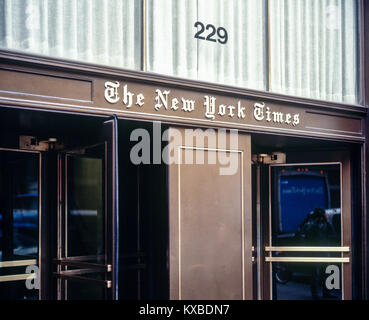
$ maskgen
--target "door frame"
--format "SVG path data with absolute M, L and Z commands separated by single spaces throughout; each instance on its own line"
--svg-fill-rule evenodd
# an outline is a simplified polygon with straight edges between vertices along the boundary
M 57 158 L 58 184 L 57 182 L 58 195 L 57 232 L 57 244 L 56 257 L 58 258 L 53 261 L 57 263 L 57 285 L 56 290 L 58 299 L 67 298 L 66 293 L 62 294 L 61 283 L 63 276 L 68 280 L 69 275 L 64 275 L 61 266 L 70 264 L 78 266 L 80 268 L 85 268 L 90 270 L 95 269 L 105 274 L 105 280 L 78 279 L 78 269 L 74 277 L 71 273 L 70 280 L 74 278 L 81 281 L 94 282 L 101 284 L 106 285 L 107 292 L 106 299 L 117 300 L 118 296 L 119 249 L 119 213 L 118 165 L 118 124 L 116 116 L 102 121 L 98 138 L 92 143 L 77 147 L 70 150 L 59 150 Z M 68 173 L 67 168 L 68 156 L 73 155 L 78 155 L 79 150 L 97 146 L 102 146 L 104 151 L 101 157 L 102 163 L 103 196 L 104 249 L 104 264 L 98 265 L 95 263 L 90 263 L 90 257 L 65 257 L 65 248 L 66 244 L 64 242 L 67 231 L 66 221 L 67 195 L 67 189 Z M 109 279 L 106 278 L 109 272 Z
M 262 282 L 260 287 L 262 299 L 272 300 L 272 289 L 271 276 L 272 272 L 271 268 L 272 262 L 267 262 L 266 258 L 268 255 L 264 248 L 271 247 L 271 213 L 272 209 L 271 198 L 271 168 L 277 166 L 310 165 L 340 164 L 341 204 L 341 247 L 350 247 L 349 252 L 342 252 L 341 257 L 349 258 L 350 263 L 342 263 L 342 274 L 343 278 L 342 285 L 342 300 L 352 300 L 352 254 L 353 250 L 352 245 L 352 207 L 351 202 L 352 196 L 351 183 L 352 179 L 351 172 L 351 165 L 350 152 L 343 150 L 330 152 L 324 151 L 298 152 L 287 152 L 287 161 L 283 164 L 262 165 L 262 170 L 264 170 L 264 179 L 260 178 L 265 183 L 267 183 L 267 189 L 261 201 L 268 205 L 261 205 L 260 209 L 261 215 L 261 226 L 262 230 L 261 241 L 262 248 L 261 248 L 260 262 L 262 266 Z

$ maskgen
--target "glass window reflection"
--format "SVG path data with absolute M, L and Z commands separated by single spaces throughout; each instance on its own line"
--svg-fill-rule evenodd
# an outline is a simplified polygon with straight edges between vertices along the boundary
M 68 156 L 68 175 L 67 179 L 68 183 L 68 214 L 67 218 L 68 224 L 68 251 L 67 256 L 79 256 L 100 255 L 104 254 L 104 215 L 103 208 L 104 204 L 103 191 L 103 163 L 102 159 L 73 156 Z

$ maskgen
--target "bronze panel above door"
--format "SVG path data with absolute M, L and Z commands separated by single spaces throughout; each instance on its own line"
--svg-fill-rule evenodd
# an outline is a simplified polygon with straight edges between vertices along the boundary
M 214 132 L 218 142 L 216 146 L 209 143 L 200 145 L 198 140 L 194 143 L 181 143 L 177 138 L 173 149 L 181 162 L 169 164 L 169 201 L 170 255 L 169 260 L 170 266 L 170 299 L 252 299 L 251 248 L 251 196 L 250 163 L 251 159 L 250 144 L 250 137 L 246 135 L 238 135 L 238 143 L 235 147 L 229 143 L 219 148 L 220 134 Z M 185 136 L 185 129 L 170 128 L 170 136 L 180 133 L 181 137 Z M 196 152 L 201 152 L 204 157 L 203 164 L 198 158 Z M 228 169 L 232 166 L 234 170 L 224 171 L 227 158 L 229 160 Z M 189 159 L 196 155 L 192 164 Z M 229 140 L 230 134 L 223 135 Z

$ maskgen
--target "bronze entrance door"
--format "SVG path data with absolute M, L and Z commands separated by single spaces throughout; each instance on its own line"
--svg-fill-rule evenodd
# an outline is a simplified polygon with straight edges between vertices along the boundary
M 251 156 L 250 135 L 236 134 L 238 141 L 232 141 L 232 133 L 223 131 L 175 128 L 169 128 L 168 158 L 172 157 L 168 164 L 169 194 L 169 245 L 170 299 L 253 299 L 252 268 L 251 183 Z
M 59 208 L 57 226 L 57 236 L 58 240 L 56 265 L 57 263 L 57 299 L 118 299 L 118 199 L 117 134 L 117 121 L 115 117 L 101 124 L 100 133 L 96 143 L 71 150 L 59 152 L 58 160 L 59 166 L 58 188 Z
M 264 299 L 292 300 L 331 299 L 352 299 L 352 256 L 351 233 L 351 193 L 350 160 L 349 153 L 343 152 L 313 152 L 311 153 L 287 153 L 287 162 L 283 164 L 271 164 L 265 167 L 268 173 L 269 187 L 268 198 L 264 197 L 263 201 L 268 201 L 268 209 L 264 210 L 262 220 L 264 227 L 262 263 L 264 267 L 263 281 L 262 286 Z

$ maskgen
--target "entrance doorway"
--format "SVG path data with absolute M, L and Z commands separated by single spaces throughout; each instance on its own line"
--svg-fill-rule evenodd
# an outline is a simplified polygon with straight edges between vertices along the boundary
M 57 223 L 57 259 L 54 260 L 57 265 L 57 298 L 77 300 L 82 299 L 117 299 L 118 295 L 118 225 L 118 206 L 117 119 L 112 119 L 102 122 L 95 144 L 74 149 L 58 151 L 58 201 L 59 205 Z
M 55 113 L 10 109 L 2 109 L 0 144 L 0 189 L 1 199 L 0 222 L 0 299 L 118 299 L 118 294 L 118 179 L 117 118 L 85 117 Z
M 262 146 L 268 140 L 240 132 L 237 147 L 231 145 L 228 132 L 223 146 L 209 144 L 209 136 L 200 143 L 193 139 L 191 143 L 177 140 L 172 146 L 183 159 L 183 163 L 132 163 L 129 152 L 138 141 L 131 141 L 131 134 L 135 129 L 146 130 L 153 147 L 156 134 L 152 124 L 104 117 L 92 117 L 21 110 L 3 111 L 6 115 L 0 119 L 0 189 L 1 193 L 0 232 L 0 298 L 23 299 L 230 299 L 310 299 L 314 298 L 351 299 L 353 290 L 352 199 L 352 151 L 339 145 L 331 145 L 332 151 L 317 150 L 318 143 L 309 151 L 291 146 L 292 137 L 283 148 L 280 141 L 271 141 L 269 147 Z M 283 163 L 257 162 L 251 175 L 252 154 L 272 153 L 271 146 L 287 155 Z M 218 161 L 206 163 L 215 154 L 237 159 L 234 174 L 219 174 L 227 163 Z M 310 216 L 318 219 L 324 231 L 317 239 L 309 236 Z M 197 156 L 197 150 L 203 151 L 204 164 L 186 163 L 187 156 Z M 159 136 L 167 129 L 185 134 L 186 128 L 163 126 Z M 316 208 L 322 209 L 324 214 L 313 214 Z M 154 159 L 150 148 L 150 159 Z M 3 119 L 9 119 L 11 126 Z
M 281 157 L 286 159 L 279 162 L 265 153 L 265 161 L 259 161 L 255 175 L 258 186 L 258 206 L 254 216 L 257 221 L 257 236 L 255 240 L 258 244 L 258 278 L 259 298 L 282 300 L 331 300 L 352 299 L 352 214 L 351 203 L 352 199 L 351 182 L 351 160 L 349 151 L 332 151 L 288 151 Z
M 167 264 L 168 234 L 168 196 L 165 164 L 133 164 L 130 158 L 130 151 L 137 141 L 130 141 L 131 131 L 145 129 L 152 138 L 152 123 L 120 120 L 113 118 L 4 108 L 0 120 L 0 186 L 1 190 L 0 233 L 0 299 L 127 299 L 131 300 L 150 299 L 169 299 L 169 280 Z M 32 290 L 26 287 L 26 281 L 31 283 Z

